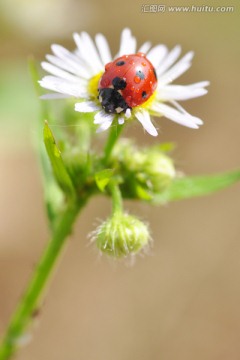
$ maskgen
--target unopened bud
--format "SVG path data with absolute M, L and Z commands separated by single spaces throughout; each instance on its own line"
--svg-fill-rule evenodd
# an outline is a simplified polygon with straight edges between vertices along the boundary
M 172 159 L 165 154 L 155 150 L 149 149 L 151 150 L 146 150 L 143 154 L 142 162 L 141 167 L 142 165 L 142 171 L 137 174 L 137 177 L 140 182 L 147 185 L 152 192 L 158 193 L 166 189 L 176 174 Z
M 123 193 L 131 191 L 131 196 L 135 197 L 138 192 L 139 186 L 148 191 L 150 195 L 164 191 L 170 184 L 176 174 L 175 168 L 172 159 L 167 155 L 156 147 L 152 147 L 143 149 L 139 149 L 132 143 L 124 140 L 117 145 L 113 155 L 113 160 L 121 167 L 121 171 L 124 175 L 124 179 L 127 179 L 128 183 L 126 184 L 126 188 L 123 188 Z
M 127 214 L 117 212 L 114 214 L 99 226 L 94 235 L 94 239 L 98 248 L 101 252 L 116 258 L 122 258 L 127 256 L 131 254 L 135 254 L 146 247 L 148 245 L 150 237 L 147 225 L 135 217 Z

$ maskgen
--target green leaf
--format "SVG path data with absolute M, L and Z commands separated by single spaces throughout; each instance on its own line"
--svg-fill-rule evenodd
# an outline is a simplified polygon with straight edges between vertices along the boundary
M 65 205 L 63 192 L 61 190 L 53 177 L 50 178 L 48 182 L 44 182 L 44 193 L 45 203 L 49 224 L 51 230 L 54 231 L 55 225 L 60 213 L 64 206 Z
M 59 185 L 63 191 L 65 193 L 69 195 L 74 197 L 75 195 L 75 191 L 73 186 L 72 181 L 67 171 L 62 158 L 61 153 L 56 144 L 52 133 L 47 123 L 48 122 L 45 122 L 44 131 L 44 141 L 45 145 L 52 167 L 53 172 L 56 180 Z
M 95 178 L 96 184 L 100 191 L 103 192 L 111 179 L 113 175 L 114 171 L 113 169 L 105 169 L 95 174 Z
M 41 172 L 44 194 L 44 201 L 49 224 L 51 231 L 55 230 L 54 229 L 55 223 L 64 204 L 64 195 L 61 189 L 53 176 L 51 167 L 42 138 L 42 131 L 44 120 L 51 118 L 49 109 L 48 102 L 40 100 L 39 102 L 40 106 L 40 111 L 39 120 L 37 123 L 37 129 L 35 137 L 35 145 L 38 156 L 39 162 L 41 166 Z M 43 90 L 38 83 L 40 77 L 35 59 L 32 57 L 30 57 L 28 62 L 29 70 L 35 90 L 37 97 L 43 94 Z
M 205 176 L 187 177 L 183 178 L 175 179 L 167 189 L 162 193 L 154 196 L 153 201 L 154 204 L 163 204 L 170 201 L 180 200 L 185 199 L 207 195 L 217 191 L 225 188 L 231 185 L 240 180 L 240 170 L 221 174 L 209 175 Z
M 57 219 L 60 212 L 64 203 L 64 195 L 61 189 L 53 176 L 51 167 L 46 150 L 44 146 L 44 143 L 39 141 L 38 144 L 38 150 L 39 158 L 41 166 L 41 172 L 43 185 L 44 195 L 44 200 L 50 228 L 52 231 L 54 228 L 55 220 Z

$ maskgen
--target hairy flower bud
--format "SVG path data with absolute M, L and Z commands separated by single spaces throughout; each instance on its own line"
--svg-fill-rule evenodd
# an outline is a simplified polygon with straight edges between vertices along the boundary
M 94 237 L 97 246 L 101 252 L 116 258 L 122 258 L 127 256 L 131 254 L 135 254 L 148 245 L 150 237 L 147 225 L 135 217 L 127 214 L 124 214 L 120 212 L 117 212 L 114 214 L 99 226 L 95 232 Z

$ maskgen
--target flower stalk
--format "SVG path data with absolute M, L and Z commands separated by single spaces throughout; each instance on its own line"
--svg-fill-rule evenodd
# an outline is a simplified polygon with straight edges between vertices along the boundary
M 122 213 L 123 210 L 122 197 L 118 184 L 117 185 L 114 181 L 113 183 L 110 183 L 109 186 L 111 192 L 112 200 L 112 215 L 119 213 Z
M 113 149 L 119 137 L 123 130 L 124 126 L 125 125 L 119 125 L 116 121 L 116 126 L 113 125 L 110 129 L 108 137 L 104 150 L 104 157 L 103 161 L 106 166 L 111 155 Z
M 65 210 L 59 218 L 58 223 L 50 241 L 49 242 L 46 249 L 35 270 L 24 295 L 14 314 L 13 315 L 6 333 L 0 346 L 0 360 L 5 360 L 10 359 L 17 350 L 25 336 L 28 331 L 27 329 L 33 320 L 34 314 L 38 312 L 42 302 L 47 285 L 62 251 L 66 243 L 67 238 L 71 233 L 73 225 L 78 214 L 85 204 L 87 199 L 85 198 L 78 202 L 70 203 L 66 206 Z

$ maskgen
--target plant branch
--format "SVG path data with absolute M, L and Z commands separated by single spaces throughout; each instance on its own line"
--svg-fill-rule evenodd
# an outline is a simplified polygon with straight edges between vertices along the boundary
M 27 329 L 34 317 L 34 315 L 39 309 L 43 295 L 58 258 L 66 242 L 67 237 L 71 234 L 73 224 L 80 210 L 86 203 L 87 199 L 86 198 L 76 203 L 69 203 L 65 210 L 59 218 L 59 222 L 54 231 L 52 238 L 48 243 L 47 247 L 39 263 L 36 268 L 25 293 L 20 302 L 11 320 L 8 328 L 0 346 L 0 360 L 6 360 L 11 358 L 11 357 L 16 351 L 26 335 Z

